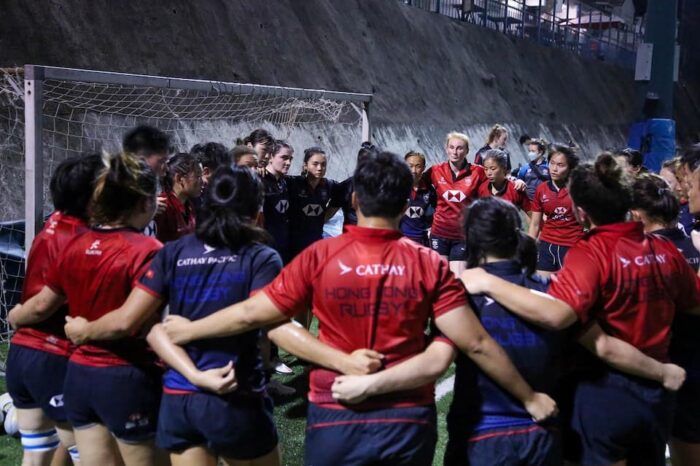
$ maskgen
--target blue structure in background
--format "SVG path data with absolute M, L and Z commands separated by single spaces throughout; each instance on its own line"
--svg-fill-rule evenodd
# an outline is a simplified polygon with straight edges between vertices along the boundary
M 0 280 L 5 285 L 0 288 L 3 294 L 0 298 L 0 318 L 2 318 L 2 322 L 6 322 L 6 315 L 12 307 L 20 301 L 24 275 L 25 275 L 25 263 L 24 236 L 25 222 L 23 220 L 19 221 L 0 222 Z M 4 334 L 10 329 L 4 328 L 0 328 L 0 333 Z
M 628 143 L 628 147 L 638 150 L 644 155 L 644 166 L 658 174 L 663 161 L 675 157 L 676 141 L 676 136 L 675 121 L 668 119 L 650 119 L 648 120 L 634 123 L 630 129 Z

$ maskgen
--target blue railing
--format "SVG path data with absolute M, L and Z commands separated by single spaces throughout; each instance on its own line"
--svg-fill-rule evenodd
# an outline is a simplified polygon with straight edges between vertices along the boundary
M 543 45 L 569 50 L 584 57 L 613 63 L 626 68 L 634 68 L 637 45 L 643 36 L 642 27 L 626 24 L 622 19 L 612 14 L 583 5 L 576 5 L 574 0 L 566 0 L 565 5 L 566 15 L 552 13 L 552 0 L 402 0 L 405 4 L 498 31 L 510 35 L 533 41 Z

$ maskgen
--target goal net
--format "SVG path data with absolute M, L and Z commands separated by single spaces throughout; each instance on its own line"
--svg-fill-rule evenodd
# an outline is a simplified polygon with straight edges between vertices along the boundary
M 122 137 L 132 126 L 147 123 L 168 133 L 177 151 L 188 151 L 195 143 L 220 142 L 229 148 L 255 128 L 265 128 L 279 139 L 287 139 L 297 149 L 321 145 L 331 154 L 341 154 L 345 146 L 358 147 L 361 141 L 369 139 L 368 108 L 371 96 L 363 94 L 125 74 L 28 65 L 24 69 L 0 70 L 0 238 L 0 341 L 7 339 L 6 313 L 19 299 L 23 277 L 25 248 L 52 209 L 48 188 L 50 176 L 58 163 L 70 156 L 101 151 L 114 152 L 120 149 Z

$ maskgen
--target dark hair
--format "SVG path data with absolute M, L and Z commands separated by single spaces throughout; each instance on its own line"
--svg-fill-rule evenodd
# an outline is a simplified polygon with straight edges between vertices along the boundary
M 393 153 L 387 152 L 381 152 L 377 154 L 370 154 L 360 160 L 353 176 L 353 184 L 360 210 L 363 215 L 390 218 L 396 217 L 404 211 L 413 185 L 413 178 L 406 163 Z
M 49 187 L 53 204 L 55 209 L 65 214 L 87 220 L 88 216 L 88 208 L 93 192 L 97 176 L 103 167 L 101 154 L 91 154 L 89 155 L 72 157 L 64 160 L 58 165 L 51 178 Z
M 237 145 L 231 150 L 230 155 L 233 163 L 237 165 L 241 158 L 245 155 L 254 155 L 257 159 L 257 154 L 254 149 L 245 145 Z
M 614 156 L 621 156 L 627 159 L 628 162 L 631 167 L 640 167 L 643 163 L 643 156 L 640 151 L 634 149 L 628 148 L 618 150 L 614 152 Z
M 281 150 L 285 148 L 290 150 L 291 153 L 295 152 L 294 151 L 293 147 L 285 140 L 275 140 L 271 152 L 271 157 L 273 157 L 278 154 Z
M 313 146 L 304 150 L 304 155 L 303 160 L 304 164 L 308 162 L 310 158 L 315 155 L 320 154 L 326 156 L 325 151 L 321 148 L 317 146 Z M 302 176 L 308 174 L 306 168 L 302 167 Z
M 536 145 L 537 147 L 538 153 L 542 153 L 542 154 L 546 152 L 547 145 L 545 141 L 543 139 L 535 138 L 528 141 L 528 145 Z
M 467 266 L 471 268 L 476 267 L 489 255 L 499 258 L 516 260 L 528 274 L 534 273 L 537 263 L 537 248 L 534 240 L 522 231 L 521 219 L 517 208 L 510 203 L 496 197 L 487 197 L 479 199 L 470 205 L 466 213 L 464 221 L 464 228 L 468 253 L 467 258 Z
M 230 160 L 228 152 L 225 146 L 222 144 L 214 142 L 209 142 L 195 145 L 190 149 L 190 152 L 202 166 L 204 168 L 208 168 L 210 172 L 215 171 L 218 167 L 230 165 Z
M 505 170 L 507 170 L 508 164 L 508 158 L 506 152 L 498 149 L 490 149 L 484 152 L 482 159 L 482 164 L 486 162 L 487 159 L 493 159 L 499 166 Z
M 680 210 L 680 204 L 678 200 L 671 190 L 667 182 L 659 176 L 647 173 L 638 176 L 633 185 L 633 197 L 632 208 L 637 209 L 642 211 L 653 221 L 667 225 L 675 222 L 678 218 Z
M 552 143 L 549 148 L 548 158 L 548 162 L 552 160 L 553 155 L 560 153 L 565 156 L 569 170 L 572 171 L 578 166 L 580 160 L 573 147 L 564 144 Z
M 196 237 L 208 245 L 216 247 L 226 247 L 235 250 L 242 246 L 255 242 L 263 243 L 269 241 L 269 235 L 262 229 L 254 225 L 253 221 L 257 216 L 262 206 L 264 195 L 264 190 L 261 180 L 247 167 L 235 167 L 225 166 L 217 169 L 210 180 L 208 189 L 204 197 L 202 208 L 197 210 Z
M 171 153 L 170 143 L 170 139 L 168 135 L 162 131 L 154 127 L 145 125 L 140 125 L 127 132 L 123 139 L 123 151 L 145 157 L 156 154 Z
M 195 173 L 199 165 L 199 163 L 195 156 L 189 153 L 178 153 L 168 159 L 166 167 L 166 175 L 162 178 L 163 190 L 169 192 L 173 190 L 175 178 L 175 175 L 186 176 L 192 173 Z
M 130 153 L 122 153 L 113 156 L 105 155 L 102 159 L 104 166 L 96 181 L 91 208 L 91 219 L 96 223 L 107 223 L 123 219 L 131 213 L 144 199 L 155 198 L 158 184 L 156 175 L 143 159 Z
M 423 153 L 416 151 L 410 150 L 412 151 L 407 152 L 404 157 L 404 161 L 409 161 L 407 160 L 411 157 L 418 157 L 422 162 L 425 167 L 426 163 L 426 157 Z
M 693 172 L 700 168 L 700 144 L 694 144 L 684 151 L 681 157 L 681 161 L 682 165 L 687 166 L 690 171 Z
M 522 134 L 519 138 L 519 141 L 520 145 L 523 145 L 531 140 L 530 136 L 526 134 Z
M 632 180 L 625 170 L 620 167 L 611 153 L 604 152 L 599 154 L 594 163 L 587 163 L 577 167 L 571 174 L 569 178 L 569 190 L 571 198 L 576 205 L 584 210 L 596 225 L 604 225 L 624 221 L 627 213 L 632 205 Z
M 256 129 L 243 139 L 242 144 L 250 144 L 253 146 L 260 143 L 265 145 L 271 153 L 275 140 L 271 133 L 263 129 Z

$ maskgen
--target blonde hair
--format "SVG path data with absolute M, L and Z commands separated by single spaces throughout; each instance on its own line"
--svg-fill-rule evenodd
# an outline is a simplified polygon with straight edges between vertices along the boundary
M 447 134 L 447 135 L 445 143 L 447 145 L 451 139 L 458 139 L 464 142 L 465 142 L 467 151 L 469 150 L 470 144 L 469 138 L 466 134 L 458 132 L 451 132 Z
M 490 130 L 485 144 L 489 144 L 494 141 L 497 137 L 501 136 L 503 133 L 507 133 L 507 129 L 499 124 L 495 124 Z

